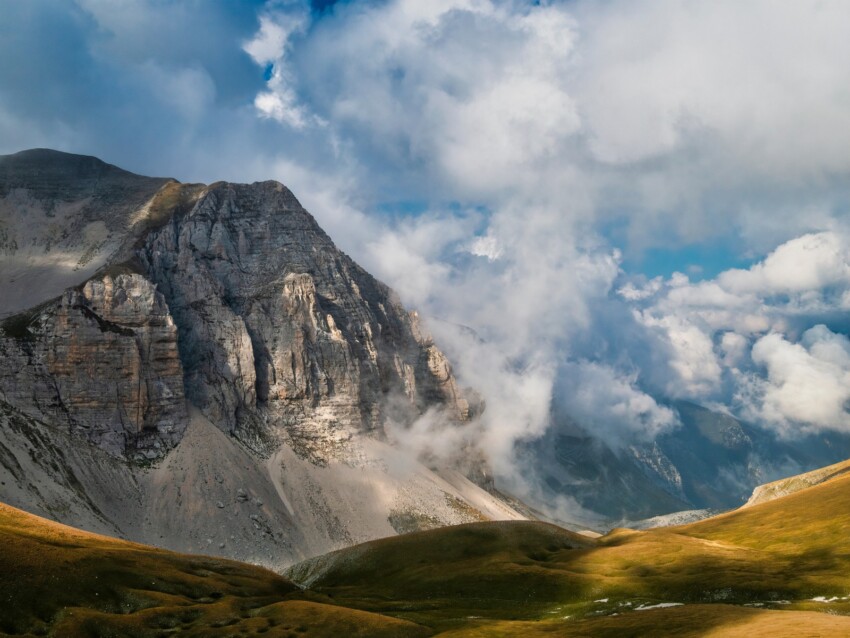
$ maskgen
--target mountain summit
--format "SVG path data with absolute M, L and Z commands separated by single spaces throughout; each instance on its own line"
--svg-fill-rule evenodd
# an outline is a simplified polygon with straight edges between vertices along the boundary
M 201 185 L 137 176 L 92 158 L 39 149 L 0 158 L 0 353 L 0 410 L 4 434 L 0 470 L 5 479 L 1 500 L 86 528 L 186 550 L 202 550 L 273 564 L 404 529 L 491 518 L 518 518 L 518 514 L 455 471 L 444 469 L 440 475 L 414 462 L 403 461 L 386 440 L 386 424 L 407 425 L 429 410 L 462 427 L 477 407 L 472 395 L 459 388 L 447 360 L 393 293 L 339 250 L 287 188 L 276 182 Z

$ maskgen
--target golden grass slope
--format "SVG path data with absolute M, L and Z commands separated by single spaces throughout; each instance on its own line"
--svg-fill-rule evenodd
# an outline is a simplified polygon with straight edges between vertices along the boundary
M 0 633 L 8 635 L 50 635 L 71 638 L 78 636 L 165 636 L 177 633 L 181 636 L 424 636 L 430 631 L 404 621 L 313 601 L 289 580 L 262 568 L 223 559 L 184 555 L 75 530 L 0 504 Z
M 338 603 L 411 620 L 454 636 L 549 635 L 627 636 L 660 635 L 736 635 L 797 636 L 801 627 L 816 627 L 810 635 L 850 636 L 850 609 L 850 473 L 783 498 L 682 527 L 643 531 L 617 530 L 595 541 L 541 523 L 519 522 L 474 524 L 376 541 L 294 566 L 288 574 Z
M 642 531 L 620 529 L 594 540 L 549 524 L 526 521 L 474 523 L 374 541 L 303 562 L 287 572 L 307 589 L 264 569 L 221 559 L 183 555 L 74 530 L 0 505 L 0 632 L 16 635 L 93 636 L 430 636 L 457 637 L 538 636 L 591 637 L 668 636 L 850 636 L 850 473 L 835 473 L 826 481 L 787 496 L 685 526 Z
M 785 611 L 768 611 L 723 604 L 712 604 L 656 609 L 622 615 L 580 619 L 572 622 L 556 621 L 523 622 L 515 621 L 496 621 L 439 633 L 440 638 L 636 638 L 640 637 L 663 638 L 812 638 L 843 637 L 850 635 L 850 618 L 813 612 Z
M 825 482 L 846 473 L 850 472 L 850 460 L 848 460 L 802 474 L 779 480 L 756 487 L 744 507 L 750 506 L 776 499 Z

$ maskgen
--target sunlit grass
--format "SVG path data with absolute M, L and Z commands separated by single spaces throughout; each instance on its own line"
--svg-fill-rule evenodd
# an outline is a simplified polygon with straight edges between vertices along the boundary
M 279 636 L 428 636 L 429 631 L 400 620 L 304 600 L 311 597 L 285 578 L 261 568 L 223 559 L 184 555 L 83 532 L 0 505 L 0 632 L 16 635 L 93 636 L 162 636 L 177 632 L 186 636 L 274 635 Z
M 304 590 L 279 575 L 257 567 L 215 558 L 183 555 L 82 532 L 0 505 L 0 631 L 12 634 L 71 636 L 431 636 L 850 636 L 850 475 L 840 473 L 826 482 L 785 497 L 686 526 L 644 531 L 618 530 L 594 540 L 542 522 L 475 523 L 378 540 L 295 566 L 290 575 L 310 588 Z

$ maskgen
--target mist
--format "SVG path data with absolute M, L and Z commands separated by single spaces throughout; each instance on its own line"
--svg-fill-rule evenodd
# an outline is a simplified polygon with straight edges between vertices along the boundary
M 475 423 L 450 436 L 441 415 L 431 414 L 399 436 L 409 448 L 441 456 L 469 444 L 485 455 L 499 482 L 534 491 L 516 446 L 563 426 L 552 417 L 554 400 L 585 430 L 616 451 L 643 444 L 681 426 L 673 401 L 686 399 L 751 422 L 783 440 L 819 432 L 850 432 L 847 322 L 841 318 L 850 305 L 850 242 L 846 224 L 850 189 L 850 96 L 836 87 L 850 86 L 850 6 L 836 2 L 715 2 L 700 6 L 669 0 L 594 3 L 475 0 L 337 2 L 320 13 L 297 1 L 259 3 L 241 12 L 217 6 L 203 25 L 177 3 L 132 2 L 132 21 L 106 3 L 87 0 L 60 10 L 38 1 L 10 12 L 9 21 L 35 37 L 8 45 L 26 51 L 21 68 L 0 70 L 0 144 L 4 153 L 44 145 L 93 154 L 134 171 L 200 181 L 277 179 L 289 186 L 343 250 L 396 290 L 407 306 L 418 310 L 463 384 L 479 392 L 488 407 Z M 37 101 L 17 89 L 43 76 L 45 94 Z M 655 268 L 649 255 L 675 253 L 674 264 Z M 699 257 L 719 246 L 730 256 L 708 264 Z M 109 93 L 108 106 L 93 97 Z

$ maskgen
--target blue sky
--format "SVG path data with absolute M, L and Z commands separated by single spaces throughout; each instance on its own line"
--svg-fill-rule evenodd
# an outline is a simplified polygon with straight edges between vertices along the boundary
M 431 206 L 489 206 L 492 192 L 464 192 L 433 172 L 436 149 L 410 153 L 411 131 L 399 130 L 395 139 L 384 131 L 376 142 L 371 122 L 343 121 L 331 131 L 294 131 L 254 110 L 255 97 L 265 89 L 272 70 L 288 64 L 288 79 L 301 105 L 323 119 L 341 96 L 327 91 L 346 70 L 321 65 L 317 72 L 309 69 L 317 44 L 370 10 L 390 3 L 312 1 L 308 8 L 296 2 L 173 2 L 133 1 L 114 3 L 83 0 L 76 2 L 37 1 L 8 4 L 0 28 L 0 54 L 16 63 L 0 68 L 0 105 L 3 153 L 41 144 L 96 155 L 136 171 L 150 174 L 165 173 L 183 180 L 246 180 L 276 177 L 268 162 L 278 155 L 312 170 L 333 163 L 365 164 L 361 180 L 370 184 L 359 195 L 369 211 L 422 211 Z M 693 222 L 699 229 L 683 229 L 674 220 L 694 212 L 674 210 L 694 203 L 670 201 L 657 206 L 634 206 L 628 215 L 599 220 L 594 229 L 625 254 L 624 268 L 653 277 L 680 271 L 704 276 L 747 263 L 797 232 L 800 228 L 780 229 L 763 245 L 758 239 L 740 240 L 734 209 L 721 216 L 724 228 Z M 633 189 L 623 195 L 634 199 L 638 179 L 658 179 L 650 174 L 689 151 L 688 131 L 682 130 L 680 148 L 657 155 L 649 140 L 647 154 L 631 162 L 609 161 L 587 179 L 614 172 L 615 188 Z M 263 15 L 283 23 L 300 19 L 302 27 L 291 34 L 286 57 L 258 63 L 245 51 L 245 44 L 256 36 Z M 694 197 L 711 197 L 711 188 L 735 190 L 735 196 L 752 197 L 737 184 L 707 184 L 698 180 L 691 185 Z M 414 107 L 410 86 L 401 86 L 399 95 L 387 95 L 381 86 L 381 100 L 396 100 L 399 107 Z M 402 49 L 397 60 L 383 60 L 410 75 L 422 72 Z M 495 4 L 519 16 L 528 15 L 538 3 Z M 588 152 L 551 159 L 576 164 L 600 160 Z M 765 190 L 787 191 L 784 177 L 758 186 Z M 576 40 L 582 24 L 566 26 L 564 40 Z M 334 155 L 332 144 L 348 144 L 348 157 Z M 590 12 L 580 3 L 574 3 L 571 20 Z M 367 75 L 386 71 L 368 66 L 352 69 Z M 565 77 L 577 72 L 566 59 L 561 70 Z M 494 55 L 488 43 L 482 43 L 482 57 Z M 343 63 L 336 52 L 329 53 L 326 62 Z M 756 203 L 774 204 L 769 196 L 755 196 Z M 639 230 L 642 216 L 652 228 Z M 501 28 L 495 18 L 490 36 Z M 570 6 L 550 3 L 568 13 Z M 254 159 L 247 165 L 240 159 L 246 155 Z M 473 36 L 486 38 L 485 28 Z M 603 19 L 594 14 L 587 22 Z
M 201 182 L 277 179 L 289 186 L 343 249 L 398 290 L 404 302 L 448 323 L 432 326 L 465 380 L 483 390 L 508 425 L 493 426 L 493 448 L 546 429 L 547 398 L 561 386 L 596 402 L 591 407 L 610 421 L 604 432 L 627 438 L 676 426 L 664 402 L 674 397 L 702 401 L 782 432 L 849 428 L 842 385 L 805 385 L 827 369 L 835 380 L 850 374 L 843 334 L 812 331 L 823 318 L 850 310 L 847 222 L 850 177 L 850 5 L 835 1 L 687 3 L 675 0 L 582 1 L 460 0 L 353 2 L 150 0 L 35 0 L 3 3 L 0 29 L 0 153 L 40 146 L 93 155 L 136 172 Z M 491 349 L 484 353 L 445 326 L 471 325 Z M 806 422 L 789 396 L 825 407 Z M 610 394 L 582 393 L 581 379 L 608 382 Z M 795 357 L 795 368 L 813 372 L 802 377 L 782 365 Z

